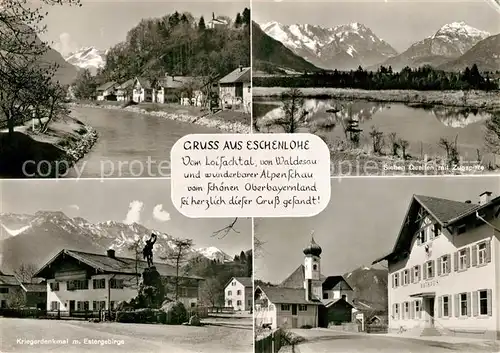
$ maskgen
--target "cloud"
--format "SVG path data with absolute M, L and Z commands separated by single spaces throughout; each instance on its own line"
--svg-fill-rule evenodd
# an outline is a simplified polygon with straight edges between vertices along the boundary
M 126 224 L 139 223 L 141 217 L 141 213 L 143 209 L 144 203 L 140 201 L 136 200 L 133 201 L 129 203 L 129 210 L 124 221 L 122 221 Z
M 163 205 L 161 204 L 159 204 L 155 206 L 153 210 L 153 217 L 157 220 L 163 222 L 169 221 L 171 218 L 170 219 L 170 215 L 167 211 L 163 210 Z
M 62 56 L 66 56 L 78 50 L 78 46 L 76 42 L 72 40 L 72 39 L 69 33 L 63 32 L 65 33 L 61 33 L 59 37 L 59 41 L 54 43 L 53 48 L 59 52 Z
M 74 204 L 73 204 L 68 207 L 77 211 L 81 210 L 80 209 L 80 207 L 78 205 Z

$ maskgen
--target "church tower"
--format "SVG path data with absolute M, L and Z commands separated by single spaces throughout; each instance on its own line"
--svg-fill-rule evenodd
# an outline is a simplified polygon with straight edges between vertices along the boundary
M 322 250 L 320 246 L 314 241 L 314 237 L 311 235 L 311 241 L 309 245 L 303 250 L 305 256 L 304 261 L 304 277 L 305 279 L 304 284 L 306 300 L 311 300 L 315 299 L 320 300 L 322 299 L 322 292 L 321 268 L 320 264 L 321 260 L 320 257 Z

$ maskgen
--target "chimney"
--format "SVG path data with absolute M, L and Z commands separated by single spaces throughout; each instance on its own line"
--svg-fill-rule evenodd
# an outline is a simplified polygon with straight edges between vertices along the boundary
M 240 72 L 244 71 L 243 70 L 243 66 L 241 65 L 239 65 Z
M 212 19 L 215 20 L 215 15 L 213 11 L 212 15 Z
M 470 200 L 466 200 L 465 203 L 470 204 L 473 202 Z
M 492 200 L 491 199 L 492 192 L 488 191 L 486 191 L 479 195 L 479 205 L 483 205 L 488 203 Z
M 107 252 L 107 256 L 111 258 L 115 258 L 115 250 L 112 249 L 108 249 Z

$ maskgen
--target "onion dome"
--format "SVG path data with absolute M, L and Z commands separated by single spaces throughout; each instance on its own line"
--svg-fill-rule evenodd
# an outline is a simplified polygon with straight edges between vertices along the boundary
M 303 250 L 303 253 L 306 255 L 310 255 L 319 257 L 320 256 L 322 252 L 322 248 L 315 242 L 313 237 L 312 236 L 310 244 Z

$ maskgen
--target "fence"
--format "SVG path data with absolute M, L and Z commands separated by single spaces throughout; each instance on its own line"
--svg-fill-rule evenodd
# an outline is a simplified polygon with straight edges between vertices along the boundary
M 278 353 L 282 346 L 282 332 L 279 330 L 277 330 L 265 337 L 255 341 L 255 347 L 254 349 L 255 353 Z
M 366 332 L 369 333 L 388 333 L 388 326 L 384 324 L 367 324 L 365 328 Z
M 192 307 L 194 308 L 189 308 L 187 309 L 188 313 L 188 317 L 190 317 L 194 315 L 196 315 L 200 318 L 207 318 L 208 316 L 209 308 L 205 307 Z
M 233 307 L 208 307 L 208 313 L 218 313 L 233 314 L 235 310 L 234 309 Z

